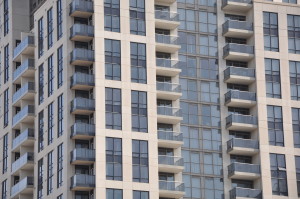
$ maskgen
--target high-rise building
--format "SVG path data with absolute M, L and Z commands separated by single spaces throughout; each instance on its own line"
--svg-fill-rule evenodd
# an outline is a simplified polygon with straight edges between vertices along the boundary
M 185 0 L 0 0 L 0 172 L 0 199 L 101 199 L 282 199 L 299 199 L 300 192 L 300 0 Z

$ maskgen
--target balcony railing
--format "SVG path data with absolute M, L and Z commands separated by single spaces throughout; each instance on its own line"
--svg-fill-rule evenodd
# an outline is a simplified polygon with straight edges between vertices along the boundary
M 159 155 L 158 158 L 158 163 L 161 164 L 165 165 L 178 166 L 183 166 L 184 164 L 183 158 L 181 157 L 169 156 L 163 155 Z
M 35 109 L 33 105 L 28 105 L 25 107 L 20 111 L 13 117 L 13 126 L 14 126 L 18 123 L 25 117 L 31 114 L 33 114 L 34 116 L 35 110 Z
M 33 82 L 29 82 L 27 83 L 16 92 L 13 96 L 13 103 L 14 103 L 21 98 L 21 97 L 30 92 L 35 92 L 35 83 Z
M 83 73 L 76 72 L 71 78 L 71 87 L 76 86 L 74 85 L 79 85 L 94 86 L 95 84 L 95 80 L 94 75 L 87 74 Z
M 71 38 L 78 35 L 79 36 L 95 37 L 94 36 L 94 26 L 87 25 L 83 24 L 74 24 L 70 29 L 70 36 Z
M 222 6 L 224 6 L 228 4 L 228 2 L 234 2 L 239 3 L 252 4 L 252 0 L 223 0 L 222 2 Z
M 81 123 L 75 123 L 71 128 L 71 137 L 78 136 L 76 135 L 81 136 L 95 136 L 95 125 L 91 124 Z
M 162 91 L 170 92 L 181 93 L 181 85 L 172 83 L 164 82 L 157 82 L 156 84 L 157 90 Z
M 175 191 L 184 192 L 185 188 L 184 190 L 184 183 L 172 181 L 164 181 L 160 180 L 159 183 L 159 189 L 162 190 Z
M 95 58 L 94 57 L 94 52 L 95 51 L 81 48 L 75 48 L 71 54 L 71 62 L 76 61 L 85 61 L 94 62 Z
M 23 39 L 21 43 L 14 49 L 13 55 L 14 59 L 24 51 L 28 46 L 33 45 L 34 45 L 35 41 L 34 43 L 34 36 L 27 36 L 27 37 Z
M 165 20 L 178 22 L 179 21 L 179 17 L 178 13 L 174 12 L 164 11 L 156 10 L 155 13 L 155 17 L 156 19 Z
M 72 188 L 79 187 L 87 187 L 94 188 L 95 186 L 95 176 L 93 175 L 79 174 L 75 174 L 75 175 L 71 177 L 71 186 Z
M 223 49 L 223 53 L 225 57 L 226 56 L 233 52 L 238 53 L 250 54 L 254 54 L 254 47 L 252 46 L 247 45 L 243 44 L 240 44 L 231 43 L 227 44 Z
M 156 38 L 156 42 L 158 43 L 169 44 L 174 45 L 178 45 L 178 38 L 179 37 L 175 36 L 160 34 L 155 34 Z
M 13 140 L 12 145 L 12 149 L 14 149 L 22 143 L 27 140 L 31 138 L 32 139 L 34 139 L 34 129 L 27 129 L 24 131 L 18 136 Z
M 29 188 L 33 188 L 34 182 L 34 177 L 28 176 L 26 177 L 21 180 L 11 188 L 11 197 L 13 197 L 22 192 L 24 189 Z
M 93 13 L 94 11 L 94 6 L 92 1 L 80 0 L 73 0 L 73 1 L 70 5 L 70 15 L 75 12 L 77 11 L 82 12 L 86 12 Z
M 75 111 L 76 110 L 87 110 L 94 111 L 95 109 L 95 100 L 91 99 L 83 98 L 78 98 L 80 97 L 76 98 L 71 102 L 71 112 Z
M 226 102 L 233 99 L 243 100 L 256 101 L 256 93 L 252 92 L 243 91 L 235 90 L 232 90 L 228 91 L 225 95 L 225 100 Z
M 158 139 L 163 140 L 175 141 L 179 141 L 182 142 L 183 140 L 183 134 L 181 133 L 177 133 L 170 131 L 158 131 Z
M 18 170 L 23 166 L 29 162 L 31 161 L 33 164 L 34 158 L 34 153 L 26 152 L 28 153 L 26 153 L 14 162 L 12 164 L 12 173 L 16 172 Z
M 228 175 L 232 175 L 236 172 L 242 172 L 247 173 L 260 174 L 260 165 L 250 164 L 245 163 L 241 163 L 235 162 L 228 166 Z
M 249 23 L 245 21 L 232 20 L 228 20 L 223 24 L 222 28 L 223 26 L 223 34 L 227 32 L 228 32 L 229 29 L 237 29 L 242 30 L 253 31 L 253 24 L 251 23 Z
M 235 147 L 249 149 L 259 149 L 259 142 L 256 140 L 246 139 L 232 138 L 231 140 L 227 141 L 227 150 L 230 150 L 234 148 Z
M 230 191 L 230 199 L 243 198 L 250 198 L 261 199 L 262 197 L 262 191 L 257 189 L 253 189 L 245 188 L 236 187 L 231 190 Z
M 157 109 L 157 114 L 160 115 L 170 116 L 177 117 L 181 117 L 182 115 L 181 109 L 179 108 L 170 107 L 166 106 L 158 106 Z
M 253 125 L 257 125 L 257 117 L 256 117 L 249 115 L 236 114 L 233 114 L 229 115 L 226 119 L 226 125 L 229 125 L 233 123 L 240 123 Z
M 83 161 L 95 161 L 95 150 L 91 149 L 79 148 L 74 149 L 71 153 L 71 162 L 78 161 L 76 160 Z
M 236 67 L 229 67 L 224 70 L 224 78 L 226 79 L 230 78 L 230 75 L 246 77 L 255 78 L 255 69 L 250 68 Z
M 26 71 L 30 69 L 33 70 L 35 69 L 35 63 L 34 59 L 28 59 L 23 62 L 22 63 L 13 73 L 13 79 L 14 81 L 18 78 Z
M 168 59 L 160 58 L 156 58 L 156 64 L 158 67 L 171 68 L 178 69 L 179 67 L 179 61 L 177 60 Z

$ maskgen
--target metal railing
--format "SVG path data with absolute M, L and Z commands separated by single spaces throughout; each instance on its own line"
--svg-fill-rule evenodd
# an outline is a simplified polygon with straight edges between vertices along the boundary
M 77 35 L 83 36 L 94 37 L 94 26 L 82 24 L 74 24 L 70 29 L 70 36 L 71 38 Z
M 87 161 L 95 161 L 95 150 L 91 149 L 81 148 L 75 148 L 71 153 L 71 162 L 78 160 Z
M 227 141 L 227 150 L 230 150 L 234 148 L 235 147 L 251 149 L 259 149 L 259 142 L 257 140 L 247 139 L 235 138 L 230 139 L 232 140 Z
M 82 73 L 76 72 L 71 78 L 71 87 L 77 85 L 83 85 L 94 86 L 95 84 L 95 80 L 94 75 Z
M 17 91 L 14 93 L 12 101 L 14 102 L 12 103 L 14 103 L 27 93 L 30 92 L 35 92 L 35 83 L 33 82 L 29 82 L 27 83 Z
M 159 183 L 159 189 L 161 190 L 176 191 L 184 192 L 185 188 L 184 190 L 184 183 L 172 181 L 164 181 L 160 180 Z
M 179 20 L 179 14 L 175 12 L 166 11 L 156 10 L 155 13 L 155 19 L 159 19 L 163 20 L 174 21 L 178 22 Z
M 70 16 L 73 12 L 77 11 L 84 12 L 88 12 L 93 13 L 94 11 L 94 6 L 92 1 L 78 0 L 73 0 L 72 4 L 71 2 L 70 5 Z
M 170 131 L 158 131 L 158 139 L 163 140 L 178 141 L 183 141 L 183 135 L 182 133 L 178 133 Z
M 224 78 L 227 79 L 231 76 L 229 75 L 241 76 L 246 77 L 250 77 L 255 78 L 255 69 L 250 68 L 236 67 L 229 67 L 224 70 Z
M 34 59 L 28 59 L 23 62 L 22 63 L 13 73 L 13 79 L 14 81 L 24 73 L 25 71 L 30 69 L 33 70 L 35 69 L 35 63 Z
M 244 30 L 253 31 L 253 24 L 245 21 L 232 20 L 228 20 L 222 25 L 223 29 L 223 34 L 227 32 L 228 32 L 229 28 L 236 29 Z
M 262 191 L 257 189 L 253 189 L 245 188 L 236 187 L 231 190 L 230 191 L 230 199 L 235 199 L 240 197 L 243 198 L 252 198 L 261 199 L 262 197 Z
M 249 45 L 241 44 L 230 43 L 228 44 L 223 48 L 223 52 L 224 56 L 226 56 L 231 52 L 241 53 L 250 54 L 254 54 L 254 47 Z
M 156 58 L 156 64 L 158 67 L 171 68 L 175 68 L 175 69 L 179 68 L 179 61 L 177 60 L 168 59 L 160 58 Z
M 30 45 L 34 45 L 35 44 L 34 40 L 34 36 L 28 36 L 24 38 L 21 42 L 14 50 L 13 54 L 14 60 L 20 53 L 21 55 L 22 51 L 26 50 L 24 49 L 26 48 Z
M 158 106 L 157 109 L 157 114 L 160 115 L 172 116 L 177 117 L 181 117 L 182 115 L 181 109 L 179 108 L 170 107 L 166 106 Z
M 249 115 L 236 114 L 232 114 L 227 117 L 226 118 L 226 125 L 230 125 L 232 123 L 240 123 L 247 124 L 256 125 L 258 124 L 257 117 Z
M 26 177 L 21 180 L 11 188 L 11 197 L 13 197 L 25 189 L 29 187 L 29 186 L 33 188 L 34 182 L 34 177 L 28 176 Z
M 178 45 L 178 37 L 176 36 L 167 35 L 161 34 L 157 34 L 156 32 L 155 36 L 157 44 L 158 43 L 169 44 L 174 45 Z
M 173 83 L 165 82 L 156 82 L 156 86 L 157 90 L 161 91 L 172 92 L 181 93 L 181 86 L 182 85 Z
M 247 100 L 252 101 L 256 101 L 256 94 L 255 92 L 251 92 L 235 90 L 232 90 L 228 91 L 225 95 L 225 102 L 226 102 L 232 99 Z
M 93 175 L 79 174 L 75 174 L 75 175 L 71 177 L 71 186 L 72 188 L 77 187 L 95 187 L 95 176 Z
M 95 125 L 91 124 L 81 123 L 75 123 L 71 128 L 71 137 L 78 135 L 95 136 Z
M 13 126 L 14 126 L 22 120 L 22 119 L 30 114 L 34 114 L 35 112 L 35 107 L 32 105 L 28 105 L 26 106 L 13 117 Z
M 80 98 L 78 97 L 74 99 L 71 103 L 71 112 L 72 112 L 79 109 L 80 110 L 95 110 L 95 100 L 86 98 Z
M 179 166 L 183 166 L 184 164 L 183 158 L 181 157 L 171 156 L 163 155 L 159 155 L 158 158 L 158 163 L 161 164 L 166 165 Z
M 27 129 L 24 131 L 18 136 L 13 140 L 12 145 L 12 149 L 14 149 L 22 143 L 30 138 L 33 138 L 34 140 L 34 129 Z
M 232 175 L 236 172 L 242 172 L 249 173 L 260 174 L 260 165 L 244 163 L 235 162 L 233 163 L 228 166 L 228 175 Z
M 32 161 L 33 164 L 34 158 L 34 153 L 28 152 L 26 153 L 14 162 L 12 164 L 12 173 L 16 172 L 18 170 L 23 166 L 29 162 L 30 161 Z
M 92 50 L 90 50 L 82 48 L 75 48 L 71 53 L 71 62 L 78 60 L 85 61 L 89 61 L 94 62 L 95 58 L 94 55 L 94 51 Z

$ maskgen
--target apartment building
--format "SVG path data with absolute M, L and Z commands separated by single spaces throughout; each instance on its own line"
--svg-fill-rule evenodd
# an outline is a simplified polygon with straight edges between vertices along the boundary
M 52 198 L 61 199 L 92 199 L 96 198 L 117 199 L 249 199 L 288 198 L 295 199 L 300 197 L 300 97 L 298 77 L 300 73 L 300 1 L 292 0 L 69 0 L 0 0 L 0 158 L 1 162 L 0 193 L 2 199 Z

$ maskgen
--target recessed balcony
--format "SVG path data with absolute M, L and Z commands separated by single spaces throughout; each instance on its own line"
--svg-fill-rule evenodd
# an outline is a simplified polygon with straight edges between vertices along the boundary
M 181 69 L 179 67 L 179 61 L 177 60 L 168 59 L 160 58 L 156 58 L 156 66 L 157 66 L 156 70 L 156 74 L 159 75 L 175 76 L 179 74 L 181 71 Z
M 180 182 L 168 181 L 161 181 L 160 179 L 159 184 L 159 197 L 166 198 L 174 198 L 178 199 L 182 197 L 183 197 L 184 193 L 184 184 Z
M 158 145 L 159 147 L 168 148 L 177 148 L 183 145 L 183 135 L 184 134 L 170 131 L 158 131 L 157 136 L 158 134 Z
M 254 58 L 254 47 L 249 45 L 242 44 L 228 43 L 223 49 L 223 58 L 227 60 L 230 60 L 247 62 Z
M 70 29 L 70 38 L 72 41 L 87 42 L 91 41 L 94 37 L 94 26 L 82 24 L 74 24 Z
M 35 92 L 35 83 L 33 82 L 28 82 L 17 91 L 15 92 L 13 96 L 12 103 L 13 105 L 20 106 L 20 101 L 23 100 L 34 100 Z
M 95 176 L 93 175 L 80 174 L 76 174 L 72 177 L 71 178 L 71 190 L 74 191 L 89 191 L 94 189 L 95 187 Z
M 94 53 L 94 52 L 95 51 L 81 48 L 75 48 L 71 54 L 71 59 L 70 63 L 73 65 L 85 66 L 89 66 L 93 64 L 95 60 Z
M 182 95 L 181 90 L 181 85 L 172 83 L 164 82 L 158 82 L 156 83 L 157 91 L 157 98 L 161 99 L 170 100 L 175 100 L 179 99 Z
M 179 18 L 179 17 L 178 13 L 175 12 L 165 11 L 156 10 L 155 13 L 155 26 L 156 28 L 165 29 L 169 29 L 171 30 L 176 28 L 180 25 Z
M 30 128 L 24 131 L 14 139 L 13 138 L 12 145 L 12 152 L 19 152 L 21 146 L 29 147 L 34 146 L 35 137 L 34 134 L 34 129 L 30 129 Z
M 82 165 L 90 165 L 94 163 L 95 161 L 95 150 L 91 149 L 81 148 L 75 148 L 71 153 L 71 164 L 77 165 L 75 164 Z
M 229 67 L 224 70 L 224 82 L 227 83 L 239 84 L 248 85 L 254 82 L 255 82 L 255 69 L 251 68 L 235 67 Z
M 88 115 L 94 112 L 95 110 L 95 100 L 91 99 L 83 98 L 76 97 L 71 103 L 71 113 L 74 114 L 79 114 Z
M 245 198 L 254 199 L 261 199 L 262 197 L 262 191 L 257 189 L 253 189 L 245 188 L 236 187 L 231 190 L 230 191 L 230 199 L 247 199 Z
M 21 60 L 21 56 L 22 54 L 26 55 L 33 56 L 34 54 L 35 45 L 34 36 L 28 36 L 24 38 L 20 44 L 14 49 L 13 54 L 13 61 L 18 62 L 22 61 Z
M 21 77 L 24 77 L 29 78 L 34 77 L 35 71 L 35 63 L 34 59 L 26 59 L 26 60 L 22 62 L 22 63 L 13 73 L 13 82 L 17 84 L 20 84 L 21 82 Z
M 173 53 L 177 52 L 180 48 L 180 45 L 178 45 L 178 37 L 176 36 L 160 34 L 155 34 L 156 36 L 156 51 L 161 52 L 169 53 Z
M 157 122 L 160 123 L 175 124 L 179 123 L 182 119 L 182 113 L 180 108 L 176 108 L 167 106 L 158 106 L 157 109 Z
M 95 135 L 95 126 L 94 124 L 80 123 L 75 123 L 71 128 L 71 136 L 69 136 L 73 139 L 88 140 L 92 139 Z
M 231 140 L 227 141 L 227 153 L 232 154 L 238 155 L 242 155 L 251 156 L 257 154 L 259 151 L 259 142 L 256 140 L 248 139 L 232 138 Z
M 94 75 L 90 74 L 88 74 L 76 72 L 71 78 L 71 89 L 80 90 L 88 90 L 92 89 L 95 85 L 95 79 Z
M 20 123 L 34 123 L 35 111 L 35 109 L 33 105 L 27 105 L 13 117 L 13 121 L 12 124 L 13 128 L 15 128 L 19 127 Z
M 250 132 L 256 130 L 258 126 L 257 123 L 257 117 L 252 116 L 250 115 L 232 114 L 226 118 L 226 129 L 236 131 L 243 131 Z
M 27 152 L 14 162 L 12 164 L 12 173 L 13 175 L 17 173 L 18 172 L 20 172 L 20 170 L 33 170 L 34 166 L 34 153 Z
M 155 0 L 155 4 L 159 3 L 159 4 L 163 3 L 161 4 L 173 4 L 173 3 L 177 1 L 175 0 Z
M 235 107 L 248 108 L 252 107 L 256 105 L 256 93 L 252 92 L 243 91 L 235 90 L 229 90 L 225 95 L 225 104 L 226 106 Z
M 21 180 L 11 188 L 11 197 L 12 199 L 19 198 L 20 195 L 22 194 L 27 195 L 31 195 L 33 194 L 34 182 L 34 177 L 30 176 L 27 176 Z
M 184 167 L 184 162 L 182 157 L 169 156 L 163 155 L 159 155 L 158 158 L 158 164 L 159 172 L 165 172 L 178 173 L 183 171 Z
M 243 12 L 243 13 L 248 11 L 253 7 L 252 0 L 223 0 L 222 3 L 222 10 L 227 11 Z
M 73 1 L 70 5 L 70 13 L 69 15 L 73 17 L 88 18 L 93 15 L 94 11 L 94 6 L 92 1 L 80 0 L 73 0 Z
M 248 38 L 252 36 L 253 34 L 253 24 L 245 21 L 231 20 L 227 20 L 223 25 L 223 36 L 227 37 L 242 38 Z
M 256 179 L 260 177 L 260 165 L 244 163 L 240 163 L 236 162 L 228 166 L 228 177 L 232 179 L 251 180 L 252 180 Z

